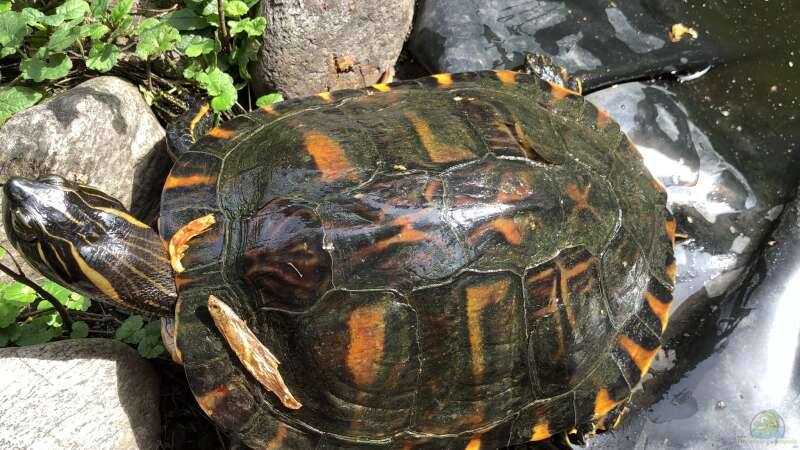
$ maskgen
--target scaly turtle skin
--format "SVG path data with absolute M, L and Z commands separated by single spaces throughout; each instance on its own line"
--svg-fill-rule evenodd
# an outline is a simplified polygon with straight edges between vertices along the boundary
M 288 101 L 237 118 L 216 128 L 180 156 L 164 186 L 160 224 L 161 241 L 171 243 L 201 218 L 211 219 L 183 241 L 177 274 L 177 343 L 191 387 L 203 409 L 213 420 L 254 448 L 495 448 L 576 430 L 581 434 L 610 426 L 656 354 L 667 319 L 675 270 L 673 252 L 675 224 L 665 206 L 666 194 L 647 172 L 636 149 L 608 116 L 571 91 L 523 73 L 492 71 L 432 77 Z M 287 392 L 266 388 L 247 348 L 263 347 L 261 366 Z M 7 212 L 7 228 L 23 229 L 22 220 Z M 35 245 L 25 255 L 37 260 Z

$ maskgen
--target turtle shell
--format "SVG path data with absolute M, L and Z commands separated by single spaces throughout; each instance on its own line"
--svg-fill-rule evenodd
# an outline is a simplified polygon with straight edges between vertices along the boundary
M 528 75 L 503 70 L 431 77 L 283 102 L 237 118 L 211 131 L 175 164 L 163 190 L 160 230 L 165 241 L 191 220 L 213 213 L 217 224 L 191 241 L 176 280 L 179 292 L 177 340 L 192 390 L 208 416 L 255 448 L 405 448 L 416 444 L 431 448 L 492 448 L 538 439 L 575 428 L 587 432 L 614 419 L 656 355 L 667 320 L 675 271 L 673 253 L 675 224 L 665 206 L 666 193 L 647 171 L 637 150 L 607 115 L 576 94 Z M 227 302 L 280 361 L 279 371 L 302 408 L 289 410 L 248 373 L 217 330 L 206 308 L 211 294 Z

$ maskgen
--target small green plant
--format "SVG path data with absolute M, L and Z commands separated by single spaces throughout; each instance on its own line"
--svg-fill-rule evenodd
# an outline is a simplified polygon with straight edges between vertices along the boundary
M 126 319 L 116 331 L 115 338 L 122 341 L 136 346 L 140 355 L 146 358 L 155 358 L 165 353 L 165 349 L 162 343 L 160 330 L 162 325 L 159 320 L 146 322 L 142 316 L 136 315 L 132 315 Z
M 17 281 L 0 285 L 0 348 L 12 345 L 25 346 L 45 343 L 55 339 L 84 338 L 98 331 L 91 331 L 86 320 L 73 320 L 69 333 L 64 325 L 62 316 L 51 303 L 38 294 L 35 289 L 22 282 Z M 115 338 L 136 346 L 142 357 L 154 358 L 164 354 L 165 350 L 161 342 L 160 321 L 146 322 L 141 316 L 133 315 L 124 320 L 114 333 Z M 87 312 L 93 303 L 83 295 L 73 292 L 51 281 L 45 281 L 37 284 L 63 306 L 72 316 L 102 323 L 114 320 L 111 316 Z M 6 253 L 0 247 L 0 258 Z
M 159 59 L 177 67 L 185 80 L 198 84 L 211 98 L 212 107 L 217 111 L 229 111 L 237 101 L 239 90 L 245 88 L 251 77 L 247 67 L 257 54 L 266 25 L 266 18 L 251 17 L 258 0 L 185 0 L 184 7 L 168 13 L 158 13 L 151 17 L 137 15 L 140 11 L 132 11 L 133 0 L 118 0 L 111 5 L 109 0 L 67 0 L 54 8 L 51 2 L 39 7 L 36 0 L 9 1 L 0 0 L 0 60 L 18 60 L 19 75 L 0 89 L 0 125 L 16 112 L 31 106 L 43 98 L 57 81 L 87 71 L 102 73 L 109 72 L 119 65 L 125 55 L 140 58 L 139 66 L 146 66 L 149 74 L 151 61 Z M 274 97 L 257 99 L 263 104 L 279 100 Z

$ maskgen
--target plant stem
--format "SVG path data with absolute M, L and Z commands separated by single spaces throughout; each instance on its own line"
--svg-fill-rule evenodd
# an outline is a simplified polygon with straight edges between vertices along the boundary
M 0 270 L 10 277 L 15 281 L 19 282 L 31 288 L 42 298 L 50 303 L 60 315 L 65 329 L 68 333 L 72 331 L 72 320 L 66 308 L 52 295 L 46 291 L 40 286 L 31 280 L 21 272 L 17 273 L 12 269 L 0 262 Z
M 228 53 L 231 51 L 230 36 L 226 26 L 226 21 L 224 11 L 224 0 L 217 0 L 218 8 L 218 12 L 220 23 L 220 30 L 222 34 L 223 40 L 223 49 Z

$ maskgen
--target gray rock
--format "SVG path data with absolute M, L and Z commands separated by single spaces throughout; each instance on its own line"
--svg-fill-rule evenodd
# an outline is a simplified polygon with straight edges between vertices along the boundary
M 158 379 L 152 367 L 131 348 L 119 341 L 104 339 L 81 339 L 54 342 L 37 346 L 0 349 L 0 449 L 38 449 L 47 450 L 70 449 L 157 449 L 159 440 L 160 428 Z
M 266 0 L 261 2 L 260 14 L 268 19 L 259 61 L 254 69 L 254 84 L 260 93 L 277 91 L 292 97 L 339 89 L 364 87 L 377 82 L 383 73 L 394 66 L 410 28 L 413 14 L 414 0 L 400 0 L 389 2 L 378 0 Z
M 48 173 L 57 173 L 69 179 L 96 186 L 123 202 L 133 214 L 148 223 L 155 217 L 163 181 L 171 165 L 166 149 L 165 133 L 136 87 L 122 79 L 111 77 L 97 77 L 14 116 L 0 129 L 0 182 L 14 175 L 33 177 Z M 4 234 L 0 232 L 0 245 L 10 248 Z

